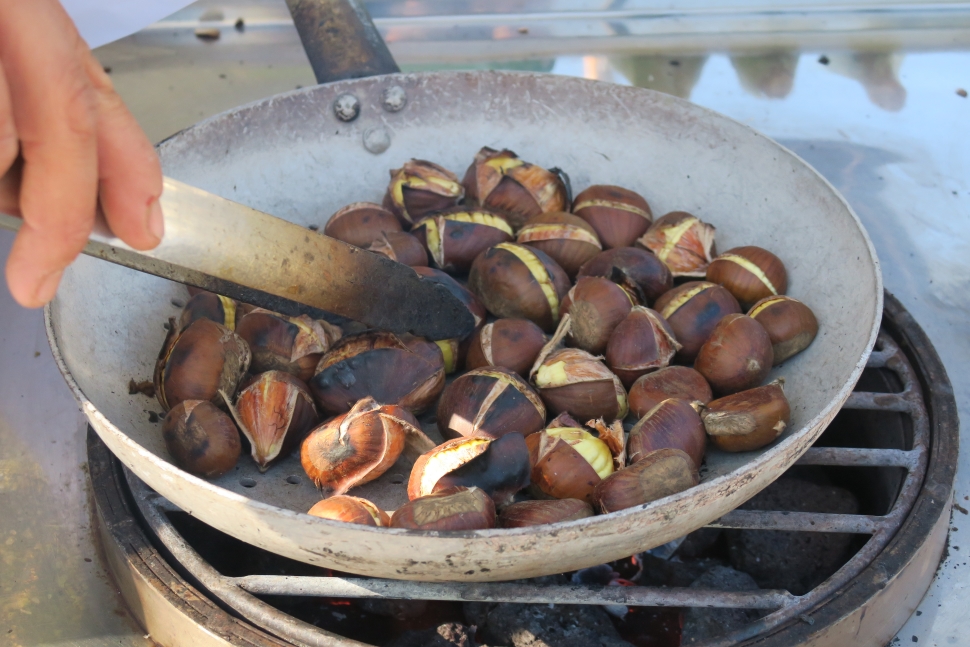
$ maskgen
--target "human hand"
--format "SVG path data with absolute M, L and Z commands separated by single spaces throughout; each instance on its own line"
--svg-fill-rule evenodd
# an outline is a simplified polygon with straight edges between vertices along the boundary
M 13 297 L 25 307 L 40 307 L 53 298 L 64 269 L 83 248 L 93 227 L 96 207 L 99 203 L 113 232 L 130 246 L 141 251 L 158 245 L 165 229 L 158 199 L 162 191 L 161 167 L 152 145 L 113 88 L 112 83 L 57 0 L 0 0 L 0 177 L 10 170 L 20 154 L 23 164 L 18 196 L 0 179 L 0 210 L 22 216 L 23 221 L 5 267 L 8 285 Z

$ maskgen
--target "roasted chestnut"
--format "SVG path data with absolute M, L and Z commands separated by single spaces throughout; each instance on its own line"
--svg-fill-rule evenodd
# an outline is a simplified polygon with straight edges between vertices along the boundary
M 361 398 L 371 396 L 380 402 L 399 405 L 414 412 L 421 412 L 432 404 L 444 388 L 445 372 L 443 357 L 440 348 L 432 342 L 406 334 L 398 336 L 392 333 L 371 331 L 341 339 L 321 359 L 308 385 L 317 403 L 324 411 L 335 414 L 347 411 Z
M 309 478 L 320 488 L 332 489 L 334 494 L 343 494 L 353 487 L 372 481 L 389 469 L 401 455 L 409 434 L 422 435 L 416 420 L 406 409 L 392 405 L 380 405 L 371 398 L 363 398 L 351 410 L 324 423 L 313 429 L 303 442 L 301 449 L 301 463 Z
M 677 398 L 690 402 L 698 401 L 705 405 L 713 398 L 710 386 L 701 374 L 692 368 L 681 366 L 669 366 L 638 378 L 629 391 L 629 408 L 638 418 L 642 418 L 653 408 L 668 398 Z
M 609 339 L 605 354 L 606 362 L 612 372 L 620 378 L 626 388 L 630 388 L 639 377 L 645 374 L 667 366 L 681 346 L 676 340 L 668 323 L 656 311 L 640 306 L 635 306 L 615 328 Z
M 747 314 L 764 327 L 771 341 L 775 366 L 779 364 L 805 349 L 811 344 L 818 332 L 818 322 L 810 308 L 801 302 L 786 296 L 774 296 L 759 300 Z
M 383 201 L 383 207 L 394 213 L 405 228 L 409 228 L 422 217 L 451 208 L 458 204 L 464 196 L 464 189 L 455 174 L 436 164 L 424 160 L 410 159 L 399 169 L 390 171 L 391 179 Z
M 593 227 L 577 216 L 561 212 L 550 212 L 531 217 L 518 232 L 515 242 L 542 250 L 558 263 L 570 278 L 575 277 L 581 266 L 601 251 L 602 246 Z
M 714 400 L 708 404 L 701 414 L 705 428 L 713 443 L 723 451 L 734 452 L 753 451 L 771 443 L 781 435 L 790 423 L 790 406 L 783 390 L 783 381 L 777 380 L 767 385 L 743 391 Z
M 408 484 L 408 499 L 416 499 L 436 491 L 456 486 L 479 487 L 499 505 L 507 504 L 517 492 L 529 485 L 531 468 L 528 446 L 520 433 L 508 433 L 497 439 L 477 437 L 458 438 L 447 441 L 419 457 L 413 465 Z
M 471 339 L 465 362 L 466 369 L 474 369 L 489 366 L 508 368 L 523 377 L 527 377 L 530 369 L 546 341 L 542 331 L 537 325 L 526 319 L 499 319 L 494 322 L 486 324 L 474 333 Z
M 305 315 L 288 317 L 262 309 L 254 309 L 240 319 L 235 332 L 246 341 L 252 353 L 250 369 L 253 374 L 278 369 L 292 374 L 305 382 L 311 378 L 321 357 L 342 335 L 340 328 L 325 321 L 317 321 Z
M 607 278 L 627 288 L 643 304 L 653 303 L 656 299 L 673 287 L 673 278 L 669 268 L 652 253 L 643 249 L 628 247 L 621 247 L 601 252 L 585 263 L 578 272 L 578 276 L 597 276 Z
M 411 232 L 427 249 L 434 264 L 445 271 L 463 273 L 469 270 L 474 259 L 482 252 L 492 246 L 514 240 L 512 229 L 504 217 L 483 209 L 472 209 L 456 208 L 451 210 L 421 219 L 414 225 Z
M 154 375 L 155 394 L 160 404 L 166 411 L 185 400 L 208 400 L 218 405 L 223 403 L 220 391 L 230 396 L 234 395 L 239 381 L 249 368 L 251 356 L 248 346 L 242 338 L 231 330 L 208 319 L 202 318 L 191 323 L 184 331 L 178 332 L 174 320 L 170 320 L 170 330 L 156 363 Z
M 770 371 L 773 361 L 772 345 L 767 333 L 759 323 L 750 317 L 739 314 L 729 314 L 719 322 L 708 339 L 702 346 L 694 363 L 694 367 L 710 384 L 714 393 L 722 395 L 749 389 L 762 383 Z
M 385 232 L 370 244 L 368 250 L 386 256 L 392 260 L 412 267 L 427 266 L 428 262 L 427 250 L 415 236 L 405 232 Z
M 239 393 L 234 406 L 228 399 L 227 404 L 241 431 L 249 441 L 253 458 L 263 473 L 274 460 L 287 456 L 295 448 L 317 421 L 317 412 L 310 394 L 304 383 L 289 373 L 278 371 L 269 371 L 260 374 Z
M 557 174 L 518 158 L 516 154 L 507 150 L 498 151 L 484 146 L 476 155 L 462 180 L 469 202 L 500 212 L 505 215 L 514 229 L 521 227 L 529 218 L 542 213 L 566 210 L 569 205 L 565 186 Z
M 554 499 L 550 500 L 535 500 L 523 501 L 511 504 L 504 508 L 497 518 L 497 526 L 503 528 L 513 528 L 533 526 L 577 520 L 593 516 L 594 512 L 592 506 L 585 501 L 577 499 Z
M 551 427 L 542 431 L 531 444 L 535 447 L 535 460 L 531 475 L 533 485 L 546 496 L 559 499 L 573 498 L 591 502 L 594 486 L 614 472 L 614 463 L 612 454 L 606 443 L 582 428 L 560 427 Z
M 498 317 L 530 319 L 546 332 L 552 332 L 560 318 L 560 304 L 570 287 L 569 278 L 559 266 L 542 251 L 511 243 L 501 243 L 480 254 L 472 264 L 468 280 L 468 288 L 481 299 L 488 311 Z
M 705 453 L 706 437 L 704 426 L 697 410 L 703 405 L 699 403 L 689 403 L 684 400 L 671 398 L 662 401 L 641 418 L 631 430 L 627 447 L 628 455 L 627 460 L 631 465 L 641 460 L 654 451 L 666 448 L 674 448 L 685 452 L 692 460 L 696 469 L 700 467 Z
M 437 409 L 437 426 L 445 438 L 481 436 L 482 437 L 497 438 L 511 432 L 516 432 L 525 436 L 543 429 L 546 418 L 546 410 L 539 396 L 523 379 L 508 369 L 493 367 L 473 369 L 457 378 L 443 390 Z
M 651 251 L 670 268 L 673 276 L 704 277 L 714 251 L 715 228 L 686 212 L 676 211 L 667 214 L 655 221 L 638 241 L 642 246 Z
M 691 458 L 684 452 L 678 449 L 667 448 L 652 452 L 630 466 L 607 477 L 596 486 L 592 495 L 592 501 L 604 514 L 645 504 L 688 489 L 696 485 L 699 481 L 698 471 Z
M 648 203 L 643 197 L 632 191 L 621 187 L 608 185 L 595 185 L 588 188 L 575 197 L 572 207 L 572 212 L 586 221 L 595 229 L 605 249 L 618 248 L 631 246 L 638 238 L 644 234 L 652 222 L 652 212 Z
M 702 345 L 709 337 L 720 320 L 727 315 L 741 312 L 740 306 L 735 298 L 725 288 L 709 282 L 688 282 L 675 288 L 661 296 L 653 306 L 669 324 L 677 340 L 682 346 L 675 357 L 682 362 L 693 362 Z
M 391 527 L 433 531 L 463 531 L 493 528 L 495 521 L 495 507 L 491 497 L 477 487 L 468 488 L 456 486 L 438 491 L 406 503 L 394 513 L 391 522 Z
M 386 233 L 402 231 L 402 227 L 395 215 L 378 204 L 366 202 L 356 202 L 342 208 L 332 215 L 325 225 L 323 233 L 332 238 L 363 248 L 369 247 L 372 242 L 380 238 Z
M 198 319 L 203 318 L 213 321 L 231 330 L 235 330 L 237 318 L 237 305 L 236 301 L 227 297 L 213 293 L 203 291 L 191 297 L 183 308 L 178 325 L 179 332 L 186 329 L 189 325 Z
M 327 519 L 376 527 L 386 527 L 390 525 L 390 516 L 367 499 L 346 495 L 336 495 L 320 501 L 310 508 L 307 514 Z
M 241 451 L 241 443 L 238 432 L 230 417 L 209 401 L 185 400 L 173 407 L 163 419 L 162 433 L 168 450 L 177 466 L 192 474 L 207 478 L 215 478 L 226 473 L 236 465 Z
M 633 295 L 620 285 L 602 277 L 580 277 L 562 302 L 561 313 L 571 317 L 571 326 L 568 338 L 573 345 L 594 354 L 603 353 L 613 331 L 637 303 Z
M 556 334 L 544 348 L 530 372 L 530 378 L 549 409 L 556 414 L 567 412 L 582 420 L 603 418 L 607 421 L 624 418 L 628 410 L 626 393 L 620 380 L 596 357 L 585 351 L 561 346 L 562 339 L 571 327 L 570 317 L 566 314 Z
M 721 254 L 710 263 L 706 275 L 708 281 L 722 285 L 732 293 L 744 307 L 749 307 L 758 300 L 785 293 L 787 289 L 787 272 L 781 260 L 769 251 L 755 246 L 745 246 L 731 249 Z

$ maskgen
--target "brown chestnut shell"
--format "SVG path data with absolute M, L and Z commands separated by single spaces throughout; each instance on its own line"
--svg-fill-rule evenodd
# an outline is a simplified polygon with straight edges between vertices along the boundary
M 736 297 L 742 306 L 749 307 L 754 303 L 761 299 L 785 293 L 787 289 L 787 272 L 781 260 L 768 250 L 755 246 L 744 246 L 731 249 L 721 254 L 711 262 L 707 269 L 706 276 L 708 281 L 722 285 Z
M 523 377 L 527 377 L 530 369 L 546 341 L 542 331 L 535 323 L 526 319 L 510 319 L 506 318 L 487 323 L 473 334 L 465 360 L 466 369 L 474 369 L 489 366 L 508 368 Z
M 434 265 L 444 271 L 464 273 L 469 270 L 473 261 L 480 253 L 493 246 L 505 242 L 511 242 L 514 238 L 511 226 L 502 216 L 483 209 L 454 208 L 422 219 L 416 223 L 410 232 L 426 247 Z
M 754 304 L 748 314 L 764 327 L 772 344 L 774 365 L 778 365 L 808 347 L 817 335 L 818 329 L 818 322 L 812 310 L 802 302 L 786 296 L 776 296 L 763 299 Z
M 250 372 L 257 373 L 274 370 L 285 371 L 305 382 L 311 378 L 321 357 L 342 335 L 340 328 L 325 321 L 317 321 L 306 315 L 288 317 L 258 307 L 240 318 L 236 327 L 236 333 L 246 341 L 251 351 Z
M 715 228 L 687 212 L 678 211 L 667 214 L 655 221 L 637 242 L 651 251 L 670 268 L 673 276 L 703 277 L 714 253 Z
M 604 351 L 613 331 L 637 303 L 633 295 L 616 283 L 601 277 L 581 277 L 566 295 L 561 308 L 562 314 L 569 314 L 572 323 L 568 337 L 572 344 L 593 354 L 599 354 Z
M 700 401 L 704 405 L 712 400 L 713 396 L 710 386 L 702 375 L 692 368 L 681 366 L 669 366 L 638 378 L 631 387 L 629 393 L 629 408 L 638 418 L 642 418 L 653 408 L 668 398 L 677 398 L 690 402 Z
M 574 442 L 570 442 L 561 437 L 554 437 L 542 431 L 537 440 L 530 443 L 530 463 L 534 455 L 531 477 L 534 488 L 546 496 L 558 499 L 574 498 L 592 503 L 593 488 L 603 479 L 585 455 L 573 447 Z M 600 453 L 611 454 L 602 441 L 586 432 L 584 442 L 601 443 Z M 612 458 L 609 467 L 603 474 L 613 473 Z M 567 433 L 585 431 L 580 429 L 573 430 L 566 428 Z
M 598 276 L 607 278 L 627 288 L 642 304 L 651 304 L 662 295 L 673 288 L 673 276 L 668 267 L 652 253 L 644 249 L 628 247 L 621 247 L 601 252 L 585 263 L 580 269 L 577 276 Z
M 324 234 L 330 237 L 361 248 L 368 248 L 373 241 L 380 239 L 386 233 L 402 231 L 402 227 L 396 216 L 390 211 L 375 203 L 363 202 L 357 202 L 345 206 L 333 214 L 327 222 L 323 230 Z
M 667 366 L 681 347 L 669 325 L 657 311 L 640 306 L 634 306 L 624 319 L 618 324 L 612 333 L 606 347 L 605 358 L 610 370 L 621 379 L 625 387 L 629 389 L 640 376 Z
M 701 414 L 707 433 L 714 444 L 723 451 L 734 452 L 752 451 L 763 447 L 778 439 L 790 423 L 790 405 L 784 392 L 781 380 L 766 385 L 726 396 L 710 402 Z
M 373 241 L 367 249 L 370 251 L 384 255 L 394 261 L 413 267 L 428 266 L 428 254 L 426 249 L 416 237 L 406 232 L 385 232 L 377 239 Z
M 446 438 L 481 436 L 491 438 L 497 438 L 514 431 L 525 436 L 541 430 L 545 426 L 546 410 L 541 399 L 528 383 L 512 371 L 503 368 L 489 367 L 472 370 L 456 378 L 443 392 L 437 407 L 437 425 L 442 435 Z
M 571 521 L 590 517 L 594 515 L 594 511 L 591 505 L 585 501 L 577 499 L 551 499 L 549 500 L 532 500 L 513 503 L 504 508 L 498 516 L 496 526 L 503 528 L 517 528 Z
M 410 159 L 401 168 L 390 171 L 391 179 L 382 205 L 397 216 L 403 227 L 408 228 L 422 217 L 456 206 L 464 196 L 464 189 L 454 173 L 436 164 L 424 160 Z
M 741 308 L 734 296 L 723 287 L 709 282 L 696 281 L 682 284 L 661 296 L 654 305 L 654 309 L 659 312 L 669 324 L 682 348 L 677 352 L 676 359 L 681 362 L 693 362 L 702 345 L 706 341 L 722 318 L 729 314 L 741 312 Z
M 715 394 L 723 395 L 752 388 L 762 383 L 767 377 L 773 363 L 773 353 L 770 339 L 761 324 L 746 315 L 729 314 L 720 321 L 700 350 L 694 363 L 694 368 L 705 377 Z
M 586 221 L 572 214 L 561 212 L 550 212 L 531 217 L 517 233 L 516 242 L 543 251 L 559 264 L 570 278 L 574 278 L 582 265 L 600 252 L 603 249 L 595 231 Z
M 605 249 L 618 248 L 631 246 L 641 236 L 646 232 L 652 222 L 652 212 L 646 200 L 636 192 L 621 187 L 609 185 L 593 185 L 578 194 L 573 201 L 572 212 L 590 224 L 598 235 Z
M 670 398 L 657 405 L 637 422 L 630 432 L 627 447 L 629 465 L 638 462 L 654 451 L 666 448 L 678 449 L 686 453 L 693 462 L 695 469 L 699 469 L 703 460 L 706 447 L 706 434 L 702 420 L 694 405 L 680 399 Z
M 551 413 L 556 414 L 567 412 L 582 420 L 604 418 L 607 422 L 623 418 L 628 410 L 627 396 L 621 381 L 597 357 L 578 349 L 566 348 L 550 353 L 533 374 L 533 382 Z
M 346 495 L 336 495 L 320 501 L 310 508 L 307 514 L 322 518 L 374 527 L 387 527 L 391 524 L 389 515 L 367 499 Z
M 229 472 L 236 464 L 241 452 L 241 443 L 238 432 L 231 418 L 209 401 L 185 400 L 173 407 L 164 418 L 162 429 L 163 438 L 175 464 L 189 473 L 206 478 L 215 478 Z
M 236 301 L 227 297 L 210 292 L 202 291 L 190 297 L 183 309 L 178 324 L 178 330 L 182 331 L 197 319 L 204 318 L 224 326 L 230 330 L 235 330 L 237 319 L 242 317 L 238 310 Z
M 486 529 L 494 527 L 496 514 L 494 504 L 491 498 L 479 488 L 451 487 L 405 503 L 393 514 L 390 527 L 432 531 L 462 531 Z
M 697 470 L 691 458 L 684 452 L 678 449 L 667 448 L 651 452 L 632 465 L 611 475 L 602 481 L 595 487 L 592 497 L 593 502 L 604 514 L 645 504 L 686 490 L 698 484 L 699 478 Z

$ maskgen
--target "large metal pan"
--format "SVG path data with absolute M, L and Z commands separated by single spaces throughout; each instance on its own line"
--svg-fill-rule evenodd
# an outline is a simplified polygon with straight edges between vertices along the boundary
M 170 464 L 158 424 L 148 421 L 155 402 L 126 392 L 128 380 L 148 378 L 164 336 L 163 322 L 178 311 L 171 301 L 186 298 L 183 286 L 83 257 L 66 271 L 61 290 L 46 314 L 50 341 L 61 370 L 94 428 L 114 453 L 156 491 L 206 523 L 254 545 L 302 561 L 358 574 L 415 580 L 502 580 L 560 572 L 619 558 L 670 541 L 719 517 L 748 499 L 787 469 L 818 437 L 850 393 L 873 346 L 882 310 L 881 278 L 872 244 L 849 206 L 821 176 L 792 153 L 752 129 L 680 99 L 646 90 L 554 76 L 486 72 L 392 75 L 333 83 L 284 94 L 216 116 L 164 142 L 159 148 L 165 174 L 303 225 L 320 225 L 339 207 L 352 201 L 379 200 L 391 169 L 412 156 L 432 160 L 461 173 L 481 145 L 512 148 L 530 162 L 567 169 L 577 190 L 594 183 L 615 183 L 642 192 L 658 215 L 675 209 L 689 210 L 717 226 L 720 249 L 750 243 L 776 251 L 789 267 L 790 293 L 812 305 L 820 322 L 820 334 L 809 350 L 772 372 L 783 377 L 793 406 L 792 423 L 782 439 L 760 452 L 732 455 L 710 451 L 700 486 L 644 506 L 580 521 L 525 529 L 440 533 L 374 529 L 302 515 L 319 497 L 293 457 L 260 475 L 245 457 L 237 471 L 211 483 L 189 475 Z M 366 492 L 391 509 L 403 500 L 403 486 L 389 483 L 406 478 L 407 465 L 399 464 Z M 352 94 L 360 101 L 360 116 L 349 124 L 336 119 L 332 106 L 339 95 Z M 405 90 L 407 104 L 398 112 L 387 111 L 382 97 L 395 85 Z

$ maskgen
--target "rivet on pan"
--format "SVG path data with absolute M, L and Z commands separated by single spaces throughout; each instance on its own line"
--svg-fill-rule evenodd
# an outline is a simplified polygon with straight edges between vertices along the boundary
M 360 112 L 360 103 L 356 96 L 346 93 L 338 96 L 334 102 L 333 106 L 334 112 L 338 119 L 345 122 L 350 122 L 357 118 Z
M 397 112 L 404 108 L 407 102 L 407 96 L 405 90 L 400 86 L 394 85 L 384 89 L 382 96 L 382 104 L 385 110 L 392 112 Z
M 382 153 L 389 148 L 391 141 L 390 135 L 385 128 L 378 126 L 366 130 L 363 134 L 363 146 L 370 152 L 376 154 Z

